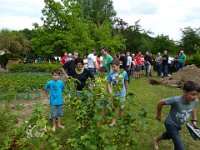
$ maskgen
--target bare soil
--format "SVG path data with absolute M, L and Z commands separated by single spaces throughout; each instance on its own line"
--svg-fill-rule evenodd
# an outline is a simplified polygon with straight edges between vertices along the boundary
M 45 104 L 48 105 L 49 103 L 48 99 L 44 92 L 42 91 L 41 90 L 41 95 L 40 99 L 36 100 L 29 100 L 31 101 L 25 100 L 19 100 L 19 101 L 17 100 L 13 102 L 11 103 L 13 104 L 10 104 L 12 110 L 11 111 L 12 113 L 17 115 L 18 116 L 17 121 L 17 126 L 19 126 L 23 124 L 28 118 L 32 113 L 36 104 L 41 104 L 41 105 Z
M 182 87 L 183 83 L 186 81 L 192 81 L 197 82 L 200 86 L 200 68 L 199 68 L 194 65 L 190 65 L 186 66 L 178 71 L 174 73 L 169 77 L 168 77 L 161 79 L 160 83 L 170 87 Z

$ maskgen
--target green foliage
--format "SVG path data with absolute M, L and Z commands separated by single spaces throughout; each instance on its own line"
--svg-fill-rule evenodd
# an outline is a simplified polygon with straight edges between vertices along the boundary
M 13 31 L 5 30 L 4 29 L 0 31 L 0 50 L 4 50 L 9 53 L 9 57 L 16 57 L 20 58 L 26 56 L 26 55 L 30 50 L 30 41 L 25 37 L 23 33 Z
M 177 55 L 179 53 L 180 49 L 178 49 L 178 47 L 175 43 L 174 41 L 169 39 L 169 36 L 161 35 L 157 36 L 154 40 L 153 44 L 153 48 L 151 52 L 153 52 L 155 54 L 159 52 L 163 53 L 164 50 L 167 50 L 169 54 Z
M 187 56 L 186 63 L 188 65 L 195 64 L 193 65 L 200 66 L 200 60 L 199 62 L 200 58 L 200 54 L 194 54 Z
M 50 75 L 42 75 L 24 74 L 0 74 L 0 79 L 1 77 L 0 84 L 0 100 L 31 100 L 35 99 L 36 100 L 40 98 L 40 89 L 44 89 L 44 86 L 51 77 Z
M 0 134 L 2 134 L 0 137 L 0 149 L 3 150 L 12 149 L 16 149 L 31 148 L 35 147 L 40 149 L 44 149 L 44 147 L 48 149 L 59 149 L 58 140 L 57 138 L 53 136 L 51 130 L 47 125 L 48 121 L 45 118 L 45 112 L 46 108 L 42 105 L 41 104 L 36 106 L 34 112 L 26 122 L 18 128 L 17 129 L 14 123 L 13 115 L 11 115 L 10 114 L 8 109 L 6 109 L 0 112 L 1 116 L 1 126 L 0 126 L 2 129 L 2 122 L 7 122 L 3 125 L 6 125 L 6 123 L 9 123 L 9 125 L 5 126 Z M 8 119 L 7 116 L 10 115 Z
M 10 66 L 9 71 L 14 73 L 15 71 L 15 73 L 18 72 L 52 72 L 53 68 L 54 69 L 60 68 L 60 64 L 52 64 L 46 63 L 48 64 L 44 63 L 40 63 L 36 64 L 12 64 L 14 65 Z
M 81 7 L 83 14 L 84 18 L 86 21 L 90 21 L 98 25 L 101 25 L 108 21 L 112 21 L 113 17 L 117 14 L 116 13 L 113 7 L 113 3 L 112 0 L 100 0 L 102 1 L 96 0 L 77 0 Z
M 123 117 L 119 118 L 116 112 L 117 108 L 121 107 L 121 102 L 119 98 L 115 96 L 117 92 L 121 92 L 122 82 L 119 81 L 117 85 L 113 87 L 113 92 L 108 94 L 106 87 L 107 81 L 105 75 L 101 74 L 95 77 L 95 82 L 89 80 L 87 87 L 81 92 L 81 96 L 79 97 L 76 96 L 76 92 L 71 85 L 75 82 L 74 79 L 69 79 L 66 89 L 68 89 L 67 93 L 71 93 L 71 98 L 69 102 L 69 106 L 73 112 L 76 125 L 74 132 L 71 137 L 67 139 L 67 144 L 70 144 L 73 149 L 88 149 L 95 150 L 112 149 L 114 150 L 122 148 L 123 149 L 132 149 L 136 143 L 132 137 L 132 134 L 135 129 L 135 126 L 139 125 L 144 126 L 146 123 L 147 112 L 146 109 L 142 109 L 139 113 L 130 113 L 126 105 L 124 106 L 127 111 Z M 117 119 L 117 124 L 112 128 L 108 126 L 111 122 L 113 117 Z M 133 95 L 129 94 L 126 99 L 127 103 L 131 104 L 133 100 Z M 120 75 L 118 79 L 121 79 Z
M 117 50 L 124 47 L 124 39 L 118 34 L 112 34 L 112 23 L 110 20 L 110 16 L 115 15 L 112 12 L 112 1 L 100 1 L 102 2 L 93 1 L 92 7 L 96 8 L 98 4 L 98 8 L 95 13 L 100 14 L 99 18 L 96 14 L 93 19 L 100 19 L 95 21 L 91 21 L 91 19 L 85 19 L 83 14 L 86 8 L 86 6 L 82 0 L 81 5 L 73 0 L 65 0 L 60 2 L 56 2 L 52 0 L 45 0 L 46 5 L 42 12 L 43 14 L 42 20 L 44 23 L 44 25 L 35 29 L 34 33 L 34 37 L 31 41 L 31 46 L 37 55 L 44 56 L 50 56 L 53 54 L 58 55 L 62 55 L 64 51 L 72 52 L 76 50 L 83 56 L 91 51 L 92 48 L 100 49 L 102 46 L 110 48 L 113 53 Z M 102 6 L 104 14 L 99 12 L 99 11 Z M 90 8 L 89 10 L 87 5 L 87 10 L 91 12 Z M 110 12 L 107 12 L 109 8 Z M 96 23 L 100 21 L 102 23 Z
M 194 29 L 191 28 L 191 27 L 187 27 L 181 30 L 182 32 L 182 37 L 180 43 L 180 44 L 182 48 L 185 52 L 187 54 L 195 54 L 196 52 L 195 46 L 196 48 L 196 46 L 200 46 L 200 28 Z

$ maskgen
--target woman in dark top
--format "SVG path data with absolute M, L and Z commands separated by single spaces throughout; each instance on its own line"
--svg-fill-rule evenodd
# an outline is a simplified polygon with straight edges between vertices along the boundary
M 89 71 L 90 70 L 85 69 L 84 66 L 83 59 L 79 59 L 81 58 L 75 60 L 75 62 L 76 67 L 75 67 L 74 71 L 72 71 L 69 75 L 74 78 L 78 80 L 80 82 L 75 83 L 77 84 L 77 91 L 82 91 L 86 84 L 87 79 L 90 78 L 94 79 L 93 73 L 92 75 Z

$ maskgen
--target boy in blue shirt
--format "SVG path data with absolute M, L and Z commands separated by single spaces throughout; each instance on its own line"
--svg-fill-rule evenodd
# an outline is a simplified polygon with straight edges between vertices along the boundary
M 120 86 L 121 90 L 119 92 L 113 91 L 116 92 L 116 96 L 118 96 L 120 98 L 122 105 L 118 110 L 118 113 L 121 118 L 123 115 L 123 109 L 124 105 L 123 104 L 125 101 L 125 97 L 127 93 L 128 87 L 128 76 L 126 71 L 122 71 L 124 72 L 120 73 L 120 61 L 118 60 L 113 60 L 111 64 L 112 70 L 109 74 L 107 80 L 108 78 L 108 90 L 111 94 L 113 90 L 113 86 Z M 115 124 L 115 119 L 113 119 L 111 124 L 109 125 L 112 126 Z
M 64 82 L 60 80 L 59 79 L 60 75 L 60 71 L 58 69 L 54 69 L 52 73 L 53 77 L 53 80 L 50 80 L 45 86 L 45 90 L 48 91 L 49 91 L 50 97 L 51 114 L 51 116 L 53 119 L 53 126 L 52 130 L 55 131 L 56 129 L 56 118 L 58 118 L 58 127 L 63 128 L 65 127 L 61 125 L 61 118 L 63 115 L 63 107 L 62 109 L 63 99 L 62 93 L 64 90 Z
M 167 117 L 165 121 L 166 132 L 165 132 L 158 136 L 154 138 L 154 146 L 156 150 L 158 150 L 158 146 L 161 140 L 172 139 L 173 141 L 175 150 L 184 150 L 184 145 L 181 136 L 179 135 L 179 131 L 185 123 L 188 118 L 192 115 L 192 122 L 194 126 L 196 126 L 197 118 L 196 111 L 196 107 L 198 100 L 198 93 L 200 92 L 200 88 L 198 84 L 192 81 L 188 81 L 184 83 L 183 88 L 183 95 L 181 96 L 177 96 L 169 98 L 162 100 L 159 101 L 157 105 L 157 112 L 156 119 L 161 122 L 161 112 L 163 105 L 171 105 L 171 108 Z

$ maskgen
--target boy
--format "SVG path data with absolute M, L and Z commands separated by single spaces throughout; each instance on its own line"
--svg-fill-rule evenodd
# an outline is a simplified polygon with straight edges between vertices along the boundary
M 118 60 L 113 60 L 111 64 L 112 70 L 109 74 L 108 77 L 108 90 L 111 94 L 113 87 L 114 86 L 118 85 L 119 87 L 120 85 L 123 86 L 119 88 L 122 88 L 121 92 L 117 92 L 116 95 L 117 96 L 120 98 L 121 102 L 122 103 L 126 102 L 125 101 L 125 97 L 127 93 L 128 87 L 128 76 L 126 71 L 122 71 L 124 72 L 120 73 L 120 61 Z M 122 106 L 119 108 L 118 113 L 121 118 L 123 115 L 123 110 L 122 110 L 124 106 L 123 103 Z M 112 126 L 115 124 L 115 119 L 113 119 L 111 124 L 109 125 Z
M 61 118 L 63 115 L 63 110 L 62 106 L 63 102 L 62 92 L 64 91 L 64 82 L 60 80 L 59 79 L 60 75 L 60 71 L 58 69 L 54 69 L 52 73 L 53 76 L 53 80 L 51 80 L 46 84 L 45 89 L 46 91 L 49 90 L 50 96 L 51 115 L 51 116 L 53 119 L 53 127 L 52 129 L 55 133 L 56 127 L 56 117 L 58 120 L 58 127 L 63 128 L 65 127 L 61 125 Z
M 188 81 L 184 83 L 183 88 L 183 95 L 169 98 L 162 100 L 159 101 L 157 105 L 157 112 L 156 119 L 161 122 L 161 112 L 163 105 L 171 105 L 171 108 L 169 113 L 165 121 L 166 132 L 165 132 L 158 136 L 154 138 L 154 146 L 156 150 L 158 150 L 158 146 L 160 141 L 162 140 L 171 139 L 173 140 L 175 150 L 184 150 L 184 145 L 180 135 L 179 136 L 179 131 L 185 123 L 186 121 L 190 116 L 192 113 L 192 121 L 195 127 L 197 122 L 196 107 L 198 100 L 198 93 L 200 92 L 200 88 L 198 84 L 192 81 Z

